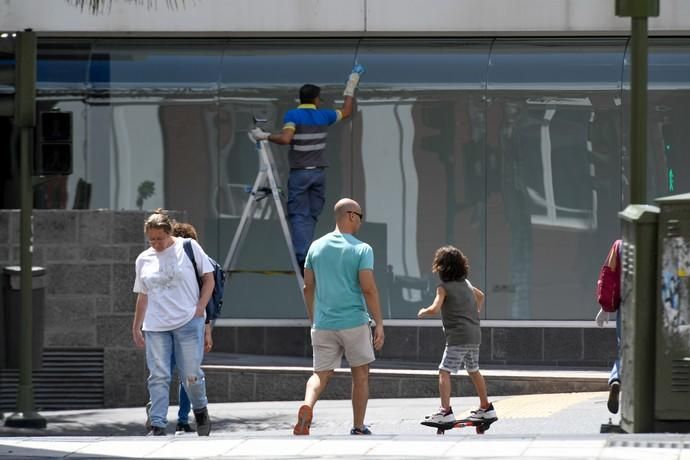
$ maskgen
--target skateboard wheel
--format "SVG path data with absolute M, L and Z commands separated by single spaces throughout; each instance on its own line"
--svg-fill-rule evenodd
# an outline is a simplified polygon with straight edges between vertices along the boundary
M 441 428 L 437 428 L 437 435 L 443 435 L 445 434 L 445 430 Z

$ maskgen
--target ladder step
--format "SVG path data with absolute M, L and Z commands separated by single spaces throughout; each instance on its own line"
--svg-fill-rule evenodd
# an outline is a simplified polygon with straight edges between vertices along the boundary
M 281 198 L 283 194 L 276 178 L 275 166 L 273 155 L 267 142 L 254 142 L 250 135 L 259 157 L 259 171 L 249 192 L 253 199 L 248 199 L 246 203 L 223 266 L 227 274 L 240 273 L 263 275 L 295 275 L 299 291 L 303 298 L 304 279 L 297 262 L 287 219 Z M 249 224 L 255 217 L 257 202 L 271 196 L 274 204 L 292 263 L 292 270 L 242 270 L 234 269 L 238 254 L 247 234 Z

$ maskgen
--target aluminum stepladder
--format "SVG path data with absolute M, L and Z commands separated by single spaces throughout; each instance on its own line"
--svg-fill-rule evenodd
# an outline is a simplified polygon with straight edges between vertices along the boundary
M 275 162 L 268 141 L 255 141 L 255 147 L 259 157 L 259 171 L 249 193 L 250 195 L 244 209 L 223 266 L 226 273 L 230 274 L 238 272 L 269 273 L 285 274 L 290 272 L 277 270 L 266 271 L 258 270 L 236 270 L 236 265 L 240 251 L 248 232 L 251 221 L 254 217 L 258 202 L 266 198 L 272 197 L 278 216 L 299 290 L 303 300 L 303 287 L 304 283 L 300 268 L 297 262 L 286 216 L 280 197 L 280 191 L 277 184 Z M 265 121 L 255 118 L 255 124 Z M 254 144 L 253 138 L 249 135 L 250 139 Z

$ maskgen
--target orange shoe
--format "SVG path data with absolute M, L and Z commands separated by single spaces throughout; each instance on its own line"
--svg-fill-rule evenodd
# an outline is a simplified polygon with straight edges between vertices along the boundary
M 307 405 L 302 405 L 298 411 L 298 418 L 297 423 L 294 427 L 293 432 L 294 435 L 309 435 L 310 426 L 312 419 L 312 408 Z

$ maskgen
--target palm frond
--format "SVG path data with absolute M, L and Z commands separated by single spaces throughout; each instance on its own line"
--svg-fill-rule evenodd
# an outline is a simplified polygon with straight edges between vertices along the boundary
M 66 0 L 67 3 L 91 14 L 109 13 L 112 7 L 113 0 Z M 119 0 L 127 3 L 137 5 L 145 5 L 147 9 L 157 9 L 159 1 L 157 0 Z M 174 10 L 185 7 L 185 0 L 165 0 L 166 7 L 169 9 Z

